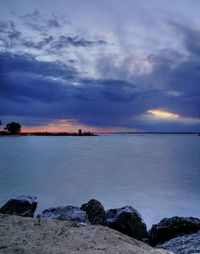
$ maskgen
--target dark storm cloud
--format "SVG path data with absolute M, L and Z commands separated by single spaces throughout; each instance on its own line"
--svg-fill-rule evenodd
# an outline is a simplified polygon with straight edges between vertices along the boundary
M 177 33 L 179 33 L 180 37 L 181 35 L 184 41 L 184 44 L 186 48 L 190 54 L 197 57 L 198 58 L 200 58 L 200 30 L 190 28 L 182 25 L 178 23 L 175 23 L 171 22 L 171 26 L 176 29 Z
M 89 47 L 94 46 L 105 45 L 107 44 L 104 40 L 92 41 L 84 39 L 82 39 L 77 36 L 72 37 L 68 36 L 60 36 L 52 45 L 53 48 L 55 49 L 59 49 L 71 46 L 78 47 Z
M 70 47 L 89 47 L 106 45 L 107 44 L 105 41 L 101 40 L 96 41 L 92 41 L 80 38 L 77 36 L 72 37 L 61 35 L 63 36 L 59 36 L 59 38 L 54 38 L 53 36 L 49 36 L 44 38 L 40 41 L 38 42 L 34 42 L 30 40 L 23 40 L 22 42 L 23 46 L 27 47 L 28 48 L 42 49 L 46 46 L 48 46 L 48 51 L 49 53 L 54 52 L 58 52 L 58 50 L 59 50 Z
M 46 46 L 50 45 L 50 43 L 54 40 L 53 36 L 46 36 L 48 37 L 44 37 L 43 39 L 38 42 L 34 42 L 31 40 L 23 39 L 21 42 L 22 45 L 28 48 L 42 49 Z
M 85 79 L 81 78 L 78 72 L 73 68 L 56 63 L 54 64 L 41 62 L 27 55 L 19 56 L 5 53 L 0 55 L 1 89 L 1 97 L 3 102 L 4 110 L 1 109 L 1 114 L 16 114 L 20 115 L 29 114 L 37 114 L 50 117 L 55 117 L 59 115 L 63 117 L 77 117 L 84 121 L 96 122 L 95 118 L 101 115 L 102 124 L 108 124 L 103 120 L 104 115 L 110 125 L 108 117 L 115 118 L 124 115 L 124 109 L 128 110 L 130 103 L 135 97 L 139 96 L 138 92 L 134 91 L 134 85 L 126 81 L 114 80 L 103 80 Z M 24 107 L 27 102 L 29 107 Z
M 73 118 L 77 119 L 82 123 L 91 125 L 111 127 L 131 127 L 150 130 L 191 130 L 191 125 L 181 122 L 161 122 L 148 121 L 139 117 L 144 114 L 148 110 L 154 108 L 162 108 L 173 112 L 179 114 L 184 117 L 190 117 L 199 118 L 200 98 L 200 53 L 199 48 L 200 42 L 199 31 L 195 31 L 180 27 L 179 32 L 183 39 L 184 45 L 187 52 L 187 57 L 174 50 L 166 49 L 153 54 L 149 55 L 147 59 L 153 66 L 151 71 L 147 73 L 137 74 L 132 72 L 129 68 L 130 62 L 123 63 L 116 68 L 112 61 L 116 61 L 116 59 L 106 58 L 100 63 L 102 67 L 101 72 L 103 78 L 97 79 L 85 77 L 74 67 L 69 66 L 60 62 L 43 62 L 30 55 L 24 55 L 5 53 L 0 53 L 0 94 L 1 102 L 0 115 L 10 116 L 45 118 L 49 118 L 50 123 L 52 119 Z M 106 43 L 103 41 L 91 41 L 75 37 L 61 36 L 56 39 L 50 36 L 48 36 L 36 44 L 29 41 L 22 41 L 29 48 L 42 48 L 48 45 L 52 45 L 52 49 L 72 46 L 77 47 L 88 47 Z M 2 23 L 0 32 L 8 34 L 17 30 L 13 23 L 8 24 Z M 199 126 L 199 123 L 195 123 L 192 127 L 196 130 Z M 109 72 L 113 78 L 106 78 L 106 72 Z M 190 41 L 191 37 L 196 39 Z M 16 40 L 14 35 L 12 40 Z
M 37 43 L 31 43 L 31 41 L 25 41 L 24 44 L 25 46 L 30 47 L 37 48 L 41 48 L 46 45 L 50 43 L 51 50 L 58 50 L 63 48 L 72 46 L 77 47 L 87 47 L 104 45 L 108 44 L 103 40 L 96 40 L 98 41 L 89 40 L 82 38 L 81 39 L 78 35 L 74 36 L 70 36 L 62 35 L 58 37 L 48 36 L 41 41 Z M 51 14 L 50 16 L 47 16 L 38 11 L 33 11 L 35 12 L 31 13 L 25 15 L 21 17 L 25 24 L 29 26 L 36 31 L 45 32 L 48 34 L 48 30 L 52 28 L 56 28 L 58 29 L 62 27 L 63 25 L 67 23 L 68 25 L 72 24 L 68 21 L 66 21 L 64 17 L 60 15 Z
M 65 21 L 63 17 L 61 16 L 57 16 L 54 14 L 48 15 L 50 16 L 45 16 L 39 11 L 34 11 L 34 12 L 26 14 L 27 15 L 21 16 L 21 18 L 24 22 L 27 25 L 31 28 L 37 31 L 45 32 L 49 29 L 54 28 L 59 28 L 66 22 L 69 24 L 71 23 L 68 21 Z
M 56 19 L 50 19 L 46 18 L 44 22 L 41 22 L 41 16 L 40 12 L 36 12 L 23 16 L 26 25 L 31 26 L 32 29 L 39 31 L 39 38 L 36 40 L 32 38 L 27 37 L 27 35 L 17 27 L 13 21 L 7 21 L 0 20 L 0 46 L 6 49 L 15 49 L 16 51 L 16 46 L 22 47 L 25 49 L 35 49 L 40 50 L 45 49 L 49 54 L 54 53 L 58 53 L 58 51 L 66 48 L 73 47 L 82 47 L 86 48 L 89 47 L 102 46 L 107 45 L 107 42 L 103 40 L 89 40 L 84 38 L 80 38 L 78 35 L 72 36 L 60 35 L 56 36 L 50 35 L 48 30 L 53 27 L 55 28 L 57 23 L 58 28 L 62 27 L 61 26 Z M 28 22 L 29 18 L 33 24 Z M 38 37 L 38 33 L 37 35 L 36 39 Z
M 200 111 L 199 113 L 200 103 L 200 38 L 200 31 L 195 31 L 187 28 L 179 27 L 179 30 L 184 40 L 185 49 L 187 50 L 188 56 L 184 58 L 184 57 L 177 53 L 173 51 L 166 51 L 166 54 L 161 53 L 150 57 L 150 60 L 154 62 L 155 66 L 154 70 L 147 78 L 155 82 L 159 82 L 159 86 L 163 86 L 168 92 L 173 91 L 177 91 L 177 96 L 172 97 L 169 101 L 164 104 L 165 107 L 181 115 L 190 117 L 200 117 Z
M 49 118 L 50 123 L 52 119 L 73 118 L 77 119 L 82 123 L 92 125 L 109 127 L 122 126 L 126 127 L 141 126 L 143 124 L 133 118 L 144 113 L 152 106 L 161 106 L 163 102 L 168 99 L 165 94 L 165 91 L 152 89 L 153 88 L 138 89 L 138 85 L 122 80 L 85 79 L 74 69 L 58 63 L 47 63 L 41 62 L 32 57 L 26 55 L 22 56 L 7 54 L 0 54 L 0 64 L 1 78 L 0 82 L 1 110 L 1 115 L 14 115 L 20 117 L 34 117 Z
M 148 103 L 149 109 L 154 108 L 161 108 L 179 114 L 184 117 L 189 117 L 200 118 L 200 55 L 200 31 L 190 29 L 186 27 L 172 25 L 178 32 L 178 34 L 182 39 L 185 50 L 185 54 L 179 52 L 175 50 L 167 49 L 158 51 L 150 55 L 145 59 L 152 65 L 152 70 L 146 73 L 134 73 L 131 67 L 133 62 L 130 58 L 126 59 L 120 64 L 116 64 L 116 56 L 112 57 L 103 57 L 97 65 L 101 75 L 105 76 L 108 74 L 111 76 L 123 77 L 125 79 L 132 80 L 133 83 L 137 84 L 136 89 L 138 89 L 142 96 L 140 101 L 143 103 Z M 173 123 L 174 127 L 175 123 Z
M 11 21 L 7 22 L 0 20 L 0 45 L 4 47 L 5 48 L 10 48 L 12 47 L 20 40 L 21 36 L 21 32 L 17 30 L 15 25 L 14 22 Z
M 15 30 L 15 24 L 11 21 L 6 22 L 1 20 L 0 23 L 0 32 L 3 33 L 10 32 L 14 30 Z
M 12 73 L 22 73 L 22 72 L 26 73 L 30 73 L 34 74 L 39 77 L 42 76 L 49 76 L 65 78 L 71 80 L 74 76 L 78 75 L 78 73 L 75 68 L 74 68 L 70 66 L 70 67 L 60 62 L 54 62 L 56 63 L 49 62 L 45 62 L 37 60 L 32 56 L 27 54 L 21 55 L 14 54 L 10 53 L 0 53 L 0 69 L 1 77 L 7 74 Z

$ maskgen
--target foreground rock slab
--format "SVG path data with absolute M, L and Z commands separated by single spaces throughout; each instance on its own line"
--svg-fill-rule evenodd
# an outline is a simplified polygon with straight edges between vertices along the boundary
M 154 246 L 158 244 L 163 243 L 178 236 L 180 236 L 195 233 L 200 230 L 200 219 L 191 217 L 179 217 L 175 217 L 162 219 L 158 224 L 153 225 L 150 231 L 149 232 L 149 237 L 151 245 Z
M 26 217 L 34 217 L 34 213 L 37 207 L 37 198 L 35 197 L 27 196 L 23 196 L 23 195 L 16 198 L 10 199 L 5 205 L 0 208 L 0 213 L 5 214 L 16 215 Z
M 122 233 L 132 237 L 138 240 L 142 240 L 145 241 L 145 240 L 148 236 L 146 224 L 144 222 L 141 216 L 138 211 L 130 206 L 126 206 L 124 207 L 115 209 L 111 209 L 106 212 L 107 218 L 108 226 Z
M 183 236 L 172 239 L 159 246 L 159 248 L 163 248 L 174 252 L 177 254 L 191 254 L 191 253 L 195 254 L 200 253 L 200 230 L 199 232 L 194 234 L 188 235 Z
M 53 254 L 170 254 L 171 252 L 164 250 L 157 250 L 145 244 L 106 227 L 100 226 L 92 226 L 76 228 L 77 227 L 72 227 L 72 222 L 47 219 L 41 219 L 38 224 L 38 218 L 25 218 L 16 216 L 0 215 L 0 253 L 3 254 L 23 253 L 30 254 L 46 254 L 44 253 Z

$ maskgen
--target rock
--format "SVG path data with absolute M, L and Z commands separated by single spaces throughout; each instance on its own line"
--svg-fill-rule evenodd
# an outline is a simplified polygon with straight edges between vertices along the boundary
M 195 233 L 199 230 L 200 230 L 200 219 L 191 217 L 173 217 L 171 218 L 166 218 L 162 220 L 157 224 L 153 225 L 150 231 L 149 232 L 149 241 L 152 246 L 154 246 L 158 244 L 163 243 L 169 240 L 178 236 Z
M 132 237 L 139 240 L 143 240 L 144 241 L 147 237 L 148 235 L 146 225 L 143 221 L 141 216 L 138 212 L 138 211 L 133 208 L 129 206 L 126 206 L 121 208 L 115 209 L 111 209 L 106 212 L 108 224 L 108 226 L 112 228 L 121 232 L 122 233 Z
M 86 212 L 77 207 L 71 206 L 59 206 L 61 207 L 50 208 L 43 211 L 42 214 L 41 214 L 36 217 L 47 218 L 62 220 L 68 220 L 76 222 L 78 226 L 84 226 L 89 224 L 88 218 Z
M 105 211 L 103 205 L 98 201 L 94 199 L 91 199 L 89 202 L 82 205 L 81 208 L 83 210 L 86 212 L 90 223 L 95 225 L 99 224 L 100 225 L 105 225 L 107 224 L 107 220 Z
M 37 207 L 37 198 L 35 197 L 27 196 L 23 196 L 23 195 L 16 198 L 10 199 L 5 205 L 0 208 L 0 213 L 5 214 L 16 215 L 26 217 L 34 217 L 34 213 Z
M 174 252 L 178 254 L 183 254 L 200 253 L 200 230 L 198 233 L 182 236 L 172 239 L 158 246 L 157 247 L 166 249 Z
M 43 253 L 54 254 L 121 254 L 171 254 L 168 250 L 155 249 L 146 244 L 129 237 L 109 228 L 98 225 L 92 225 L 85 227 L 71 227 L 69 221 L 64 221 L 41 218 L 41 222 L 40 226 L 35 226 L 35 218 L 25 218 L 16 216 L 0 215 L 0 254 L 15 254 L 19 253 L 34 254 Z

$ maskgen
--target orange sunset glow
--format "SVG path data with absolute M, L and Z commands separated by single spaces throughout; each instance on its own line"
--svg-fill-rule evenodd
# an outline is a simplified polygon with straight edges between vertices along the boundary
M 79 123 L 72 119 L 60 119 L 62 120 L 53 121 L 53 122 L 46 125 L 38 126 L 25 126 L 23 127 L 23 131 L 24 133 L 37 132 L 50 132 L 54 133 L 63 132 L 73 133 L 79 131 L 77 130 L 81 129 L 84 131 L 90 131 L 95 133 L 99 132 L 104 133 L 111 133 L 117 130 L 115 129 L 117 128 L 99 128 L 91 126 L 84 125 Z

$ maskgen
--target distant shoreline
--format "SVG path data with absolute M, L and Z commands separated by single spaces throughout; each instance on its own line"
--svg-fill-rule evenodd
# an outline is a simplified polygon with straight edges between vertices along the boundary
M 72 133 L 62 132 L 58 133 L 46 132 L 38 132 L 22 133 L 24 132 L 17 134 L 12 134 L 5 132 L 0 132 L 0 136 L 97 136 L 97 135 L 91 132 L 77 133 Z
M 172 135 L 170 134 L 177 135 L 177 134 L 184 135 L 191 135 L 191 134 L 200 136 L 200 132 L 99 132 L 95 133 L 91 132 L 75 133 L 61 132 L 23 132 L 16 134 L 12 134 L 4 131 L 0 131 L 0 136 L 89 136 L 108 135 L 133 135 L 131 134 L 135 135 L 142 134 L 140 135 L 147 134 L 154 135 L 156 134 L 161 135 L 159 134 L 166 135 Z
M 198 134 L 196 135 L 200 134 L 200 132 L 113 132 L 111 133 L 107 133 L 110 134 Z

